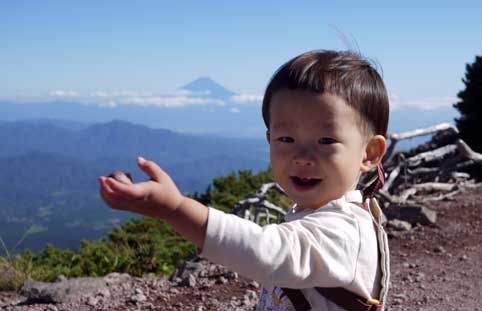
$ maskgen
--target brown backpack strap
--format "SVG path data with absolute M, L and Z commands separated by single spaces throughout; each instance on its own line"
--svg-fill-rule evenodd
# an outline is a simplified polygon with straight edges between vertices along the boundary
M 376 311 L 381 310 L 382 305 L 373 301 L 373 303 L 369 303 L 365 298 L 345 289 L 340 287 L 334 288 L 329 288 L 315 287 L 316 290 L 327 299 L 331 301 L 341 307 L 347 310 L 352 311 Z
M 372 198 L 377 191 L 382 188 L 385 182 L 385 173 L 382 164 L 380 163 L 377 168 L 377 176 L 375 180 L 365 189 L 363 191 L 363 196 L 364 200 L 368 198 Z
M 382 304 L 376 302 L 374 299 L 372 303 L 366 299 L 352 292 L 340 287 L 334 288 L 330 288 L 314 287 L 318 292 L 328 300 L 349 311 L 377 311 L 382 310 Z M 283 292 L 290 300 L 296 311 L 306 311 L 311 310 L 311 306 L 300 289 L 282 288 Z
M 283 292 L 289 299 L 293 305 L 296 311 L 307 311 L 311 310 L 311 306 L 310 304 L 300 289 L 282 288 L 281 288 Z

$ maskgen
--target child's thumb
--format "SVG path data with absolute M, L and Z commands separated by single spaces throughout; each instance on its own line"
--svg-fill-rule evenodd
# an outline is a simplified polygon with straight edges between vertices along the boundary
M 148 160 L 147 160 L 142 157 L 138 157 L 137 161 L 138 165 L 142 171 L 146 173 L 152 180 L 156 181 L 160 181 L 166 174 L 155 162 Z

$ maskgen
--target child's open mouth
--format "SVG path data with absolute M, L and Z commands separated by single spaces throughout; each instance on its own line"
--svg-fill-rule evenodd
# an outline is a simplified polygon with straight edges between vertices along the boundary
M 302 178 L 295 176 L 291 176 L 291 180 L 292 180 L 295 187 L 298 190 L 304 191 L 305 190 L 309 190 L 313 188 L 322 181 L 320 180 L 322 179 L 314 178 Z

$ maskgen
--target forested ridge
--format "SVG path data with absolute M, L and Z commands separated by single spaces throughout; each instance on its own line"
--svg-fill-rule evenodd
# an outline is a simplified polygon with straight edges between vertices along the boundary
M 60 274 L 70 277 L 106 275 L 111 272 L 125 272 L 135 276 L 140 276 L 147 273 L 166 274 L 172 273 L 177 265 L 196 251 L 194 245 L 181 237 L 162 221 L 150 218 L 136 218 L 116 227 L 101 239 L 94 241 L 82 240 L 78 250 L 65 250 L 57 248 L 53 245 L 49 245 L 39 252 L 35 253 L 28 249 L 19 254 L 14 254 L 3 244 L 7 256 L 0 257 L 0 269 L 4 272 L 0 282 L 0 290 L 9 290 L 18 288 L 27 277 L 35 280 L 52 281 Z M 214 178 L 211 185 L 203 192 L 193 192 L 190 196 L 208 205 L 228 212 L 238 200 L 242 199 L 265 183 L 272 182 L 270 170 L 262 171 L 256 174 L 249 170 L 240 170 L 228 175 Z M 291 202 L 274 191 L 269 195 L 270 201 L 285 207 L 289 206 Z
M 255 173 L 268 167 L 267 143 L 261 140 L 243 139 L 234 139 L 178 133 L 167 130 L 155 129 L 122 121 L 113 121 L 108 123 L 80 126 L 74 123 L 69 126 L 68 122 L 32 120 L 13 122 L 0 122 L 0 196 L 0 235 L 8 248 L 21 251 L 26 247 L 38 252 L 49 242 L 60 248 L 77 249 L 81 239 L 93 240 L 101 237 L 118 224 L 132 218 L 132 214 L 106 209 L 98 193 L 98 176 L 108 174 L 112 171 L 118 169 L 131 173 L 136 181 L 148 178 L 136 166 L 136 157 L 141 155 L 156 162 L 173 177 L 184 194 L 204 191 L 216 176 L 222 176 L 238 170 L 252 169 Z M 25 232 L 36 232 L 25 238 Z M 0 248 L 0 255 L 5 255 L 4 250 Z

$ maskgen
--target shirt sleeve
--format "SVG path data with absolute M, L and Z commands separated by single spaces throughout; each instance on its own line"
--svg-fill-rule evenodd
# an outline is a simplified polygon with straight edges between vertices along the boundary
M 352 282 L 355 274 L 356 264 L 360 242 L 358 226 L 355 218 L 334 208 L 328 209 L 324 207 L 300 219 L 280 224 L 273 224 L 262 227 L 248 220 L 210 208 L 205 242 L 200 256 L 223 265 L 245 276 L 266 284 L 294 288 L 305 288 L 317 286 L 330 287 L 344 286 Z

